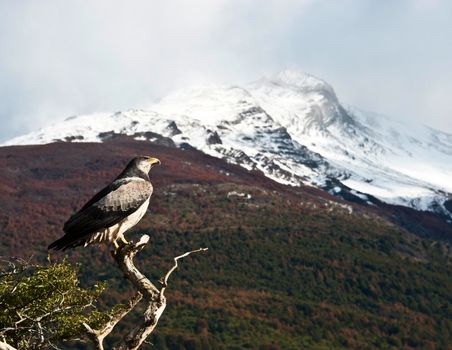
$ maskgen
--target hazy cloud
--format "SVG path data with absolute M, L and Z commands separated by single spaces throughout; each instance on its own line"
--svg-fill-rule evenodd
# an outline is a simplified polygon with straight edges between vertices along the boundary
M 323 0 L 259 0 L 153 1 L 96 1 L 84 2 L 73 0 L 10 1 L 0 0 L 0 117 L 2 124 L 0 141 L 70 115 L 104 110 L 111 111 L 142 106 L 173 89 L 194 83 L 213 82 L 242 83 L 289 67 L 300 68 L 323 78 L 333 85 L 342 101 L 387 114 L 415 119 L 452 132 L 450 96 L 452 92 L 452 56 L 450 20 L 451 6 L 443 1 L 409 0 L 399 2 L 352 0 L 331 1 Z

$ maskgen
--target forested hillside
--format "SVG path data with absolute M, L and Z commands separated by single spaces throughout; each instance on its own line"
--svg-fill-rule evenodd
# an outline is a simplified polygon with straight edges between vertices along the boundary
M 439 240 L 424 238 L 422 229 L 433 231 L 440 226 L 431 214 L 419 212 L 419 224 L 410 226 L 396 208 L 372 209 L 340 200 L 314 188 L 282 186 L 264 177 L 190 149 L 177 149 L 164 139 L 152 144 L 121 138 L 101 144 L 59 143 L 39 146 L 5 147 L 0 149 L 1 174 L 0 189 L 0 230 L 2 237 L 0 255 L 30 257 L 43 262 L 47 256 L 46 246 L 61 234 L 61 227 L 70 214 L 113 178 L 134 154 L 147 154 L 160 158 L 163 166 L 152 170 L 151 176 L 155 189 L 148 214 L 127 238 L 137 238 L 140 233 L 150 234 L 151 242 L 138 258 L 140 268 L 156 280 L 172 264 L 172 256 L 202 246 L 210 247 L 207 253 L 187 258 L 174 275 L 167 293 L 168 306 L 147 349 L 328 349 L 332 348 L 357 349 L 449 349 L 452 337 L 452 277 L 450 273 L 452 252 L 447 231 L 436 232 Z M 80 278 L 88 284 L 101 280 L 109 284 L 104 300 L 106 305 L 125 300 L 131 290 L 113 264 L 107 247 L 93 246 L 68 252 L 69 261 L 81 263 Z M 52 253 L 50 259 L 60 259 L 66 254 Z M 133 322 L 135 315 L 131 314 L 127 322 Z

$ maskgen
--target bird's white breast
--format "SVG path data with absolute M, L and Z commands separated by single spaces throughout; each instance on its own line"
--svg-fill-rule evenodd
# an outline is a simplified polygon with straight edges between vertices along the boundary
M 130 228 L 134 226 L 139 222 L 146 212 L 148 208 L 150 199 L 149 197 L 138 209 L 119 223 L 121 226 L 120 231 L 119 229 L 118 235 L 120 235 L 126 231 Z
M 104 241 L 112 242 L 117 240 L 121 237 L 124 237 L 124 233 L 129 229 L 134 226 L 139 222 L 146 212 L 149 205 L 150 196 L 137 210 L 128 216 L 119 223 L 112 226 L 104 229 L 93 234 L 89 240 L 85 244 L 86 247 L 88 244 L 106 242 Z

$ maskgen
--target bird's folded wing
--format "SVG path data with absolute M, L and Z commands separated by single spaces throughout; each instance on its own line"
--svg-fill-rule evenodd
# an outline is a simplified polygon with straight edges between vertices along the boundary
M 133 208 L 138 209 L 149 197 L 152 193 L 152 186 L 150 182 L 142 180 L 132 180 L 121 185 L 113 191 L 110 192 L 93 204 L 95 206 L 107 211 L 118 211 L 116 210 L 126 211 Z
M 122 180 L 107 187 L 102 190 L 77 213 L 70 218 L 64 225 L 64 232 L 69 235 L 83 236 L 114 225 L 120 222 L 139 208 L 149 198 L 152 193 L 152 186 L 150 182 L 141 180 Z

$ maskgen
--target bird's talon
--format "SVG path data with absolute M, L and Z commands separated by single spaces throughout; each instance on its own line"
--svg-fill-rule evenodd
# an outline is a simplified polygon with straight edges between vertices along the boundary
M 125 245 L 129 245 L 131 243 L 124 238 L 126 237 L 121 236 L 120 239 Z

